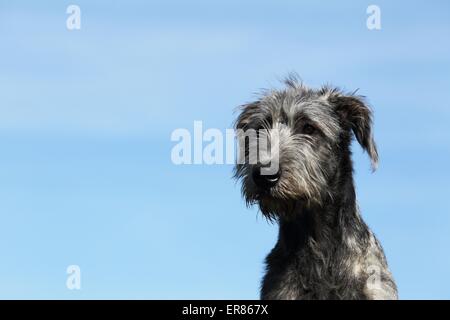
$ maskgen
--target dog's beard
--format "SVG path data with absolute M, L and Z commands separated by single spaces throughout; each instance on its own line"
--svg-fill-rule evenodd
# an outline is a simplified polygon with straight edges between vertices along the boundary
M 248 206 L 258 205 L 261 212 L 264 216 L 270 220 L 276 220 L 282 217 L 288 218 L 289 217 L 296 214 L 299 210 L 298 206 L 309 206 L 312 200 L 308 198 L 308 194 L 299 190 L 295 193 L 291 189 L 289 193 L 283 193 L 278 186 L 275 187 L 268 190 L 263 190 L 259 189 L 249 182 L 250 186 L 243 185 L 243 194 Z
M 266 189 L 258 187 L 253 180 L 251 175 L 253 167 L 250 165 L 243 165 L 237 168 L 236 177 L 242 181 L 242 193 L 248 206 L 257 204 L 262 214 L 269 219 L 276 219 L 280 217 L 295 215 L 299 206 L 308 207 L 321 204 L 327 195 L 327 174 L 322 163 L 316 160 L 305 163 L 294 161 L 296 153 L 280 159 L 280 164 L 281 176 L 275 186 Z
M 275 220 L 281 217 L 287 217 L 292 216 L 295 214 L 298 203 L 301 200 L 289 199 L 282 199 L 284 200 L 268 197 L 262 197 L 258 202 L 261 213 L 270 220 Z

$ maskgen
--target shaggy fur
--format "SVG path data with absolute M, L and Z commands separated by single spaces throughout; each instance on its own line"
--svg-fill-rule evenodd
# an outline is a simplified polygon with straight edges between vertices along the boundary
M 243 152 L 236 166 L 235 177 L 242 181 L 242 191 L 248 205 L 257 204 L 263 215 L 279 224 L 279 235 L 277 243 L 266 259 L 266 270 L 261 289 L 261 299 L 397 299 L 397 290 L 380 244 L 361 217 L 356 202 L 350 146 L 353 135 L 368 154 L 375 171 L 378 161 L 378 155 L 372 132 L 372 114 L 362 97 L 344 93 L 338 89 L 326 86 L 318 90 L 309 89 L 295 78 L 291 77 L 285 81 L 286 88 L 282 90 L 265 91 L 258 100 L 243 106 L 235 126 Z M 246 132 L 257 131 L 257 143 L 264 137 L 272 147 L 270 158 L 277 159 L 278 175 L 268 180 L 271 185 L 263 184 L 254 176 L 255 168 L 263 167 L 261 159 L 255 162 L 249 161 L 250 149 L 254 148 Z M 277 149 L 273 148 L 275 138 Z

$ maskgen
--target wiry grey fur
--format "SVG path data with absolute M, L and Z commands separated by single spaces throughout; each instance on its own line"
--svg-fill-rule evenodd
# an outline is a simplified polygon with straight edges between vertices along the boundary
M 286 80 L 286 89 L 265 91 L 257 101 L 244 105 L 236 121 L 236 128 L 244 132 L 249 129 L 259 130 L 270 138 L 273 131 L 278 132 L 280 177 L 277 184 L 267 189 L 257 186 L 251 174 L 255 164 L 244 163 L 236 165 L 235 177 L 242 181 L 242 191 L 248 205 L 258 204 L 261 211 L 266 217 L 279 223 L 279 235 L 277 243 L 265 260 L 267 266 L 261 289 L 261 299 L 397 299 L 397 290 L 381 246 L 360 215 L 356 202 L 350 146 L 353 134 L 370 157 L 374 171 L 379 160 L 372 132 L 372 114 L 361 96 L 346 94 L 338 89 L 326 86 L 318 90 L 307 88 L 293 76 Z M 244 148 L 248 154 L 248 145 Z

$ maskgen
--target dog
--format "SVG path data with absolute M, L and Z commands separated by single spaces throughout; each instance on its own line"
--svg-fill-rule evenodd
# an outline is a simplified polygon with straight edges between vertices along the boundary
M 279 224 L 278 242 L 265 259 L 266 269 L 261 286 L 260 298 L 289 300 L 304 299 L 398 299 L 397 288 L 380 244 L 361 216 L 356 201 L 351 154 L 351 144 L 353 136 L 369 155 L 374 172 L 378 163 L 378 155 L 372 128 L 372 113 L 363 97 L 327 85 L 317 89 L 308 88 L 295 76 L 290 76 L 284 81 L 285 89 L 264 91 L 256 101 L 241 106 L 235 125 L 241 155 L 235 167 L 234 177 L 242 182 L 242 193 L 248 205 L 258 204 L 262 214 L 268 219 Z M 265 158 L 257 152 L 255 161 L 249 161 L 249 156 L 256 145 L 260 145 L 262 140 L 268 140 Z M 272 163 L 276 163 L 276 171 L 263 173 Z M 256 144 L 251 142 L 249 132 L 256 132 Z

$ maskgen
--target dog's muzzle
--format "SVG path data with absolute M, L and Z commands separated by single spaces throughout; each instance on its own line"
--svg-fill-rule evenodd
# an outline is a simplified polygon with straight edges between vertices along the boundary
M 279 168 L 276 173 L 272 174 L 265 174 L 261 169 L 263 168 L 260 166 L 254 166 L 253 170 L 252 171 L 252 178 L 254 182 L 259 188 L 264 189 L 269 189 L 275 186 L 279 180 L 281 175 L 281 171 Z

